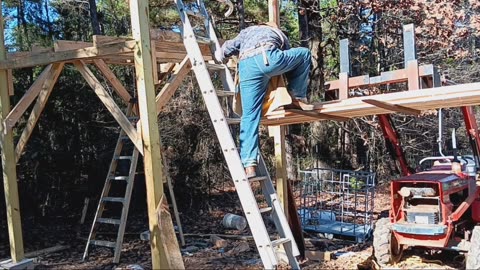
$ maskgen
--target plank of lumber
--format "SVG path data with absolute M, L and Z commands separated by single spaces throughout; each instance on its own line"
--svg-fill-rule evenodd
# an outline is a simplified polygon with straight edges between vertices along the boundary
M 45 86 L 46 79 L 52 76 L 51 69 L 52 71 L 52 63 L 46 67 L 31 86 L 22 97 L 20 100 L 10 112 L 5 119 L 5 124 L 8 128 L 12 128 L 17 122 Z
M 24 250 L 20 211 L 15 157 L 13 135 L 13 131 L 4 127 L 3 123 L 10 110 L 10 98 L 8 89 L 7 70 L 0 68 L 0 142 L 1 152 L 4 193 L 6 204 L 6 218 L 8 230 L 10 249 L 10 253 L 12 260 L 16 263 L 24 259 Z M 4 36 L 4 22 L 2 12 L 0 12 L 0 61 L 6 59 L 6 54 Z M 0 7 L 3 1 L 0 0 Z
M 77 69 L 82 75 L 87 82 L 94 91 L 99 98 L 119 124 L 136 147 L 140 153 L 143 153 L 143 146 L 141 138 L 137 137 L 137 132 L 135 128 L 111 97 L 88 67 L 81 61 L 77 61 L 73 63 Z
M 102 35 L 93 35 L 93 46 L 98 47 L 109 44 L 120 43 L 132 40 L 131 38 L 117 37 L 108 36 Z
M 395 105 L 398 105 L 418 110 L 425 110 L 443 108 L 467 106 L 480 105 L 480 83 L 465 84 L 433 88 L 382 94 L 365 97 L 359 97 L 351 98 L 333 103 L 321 103 L 315 104 L 315 111 L 333 116 L 347 117 L 351 118 L 371 115 L 391 113 L 391 111 L 364 102 L 364 100 L 373 99 Z M 262 124 L 267 125 L 278 125 L 293 124 L 316 121 L 319 120 L 309 116 L 303 116 L 293 112 L 283 111 L 277 111 L 262 120 Z
M 93 43 L 89 42 L 76 41 L 62 40 L 56 40 L 54 43 L 54 50 L 55 52 L 68 51 L 82 49 L 88 48 L 93 46 Z
M 177 67 L 169 80 L 162 89 L 156 97 L 156 106 L 157 114 L 160 113 L 163 108 L 168 102 L 172 97 L 186 76 L 190 71 L 191 63 L 187 55 L 185 57 L 178 67 Z
M 138 99 L 141 129 L 144 146 L 144 165 L 147 200 L 147 209 L 149 220 L 149 228 L 151 236 L 150 244 L 151 248 L 152 264 L 152 269 L 185 269 L 171 219 L 164 216 L 161 216 L 159 221 L 157 214 L 157 207 L 163 205 L 164 199 L 164 193 L 162 179 L 162 170 L 160 146 L 160 137 L 157 119 L 158 114 L 156 109 L 155 94 L 155 89 L 152 70 L 151 43 L 149 24 L 149 12 L 148 1 L 138 0 L 129 0 L 131 20 L 132 35 L 136 42 L 134 55 L 135 59 L 136 82 L 138 93 Z
M 320 119 L 321 120 L 331 120 L 340 121 L 340 122 L 349 120 L 349 118 L 347 117 L 341 117 L 327 114 L 318 112 L 316 111 L 306 111 L 298 109 L 290 109 L 287 111 L 292 112 L 293 112 L 297 114 L 311 117 Z
M 414 109 L 399 105 L 392 104 L 372 99 L 364 99 L 363 102 L 388 110 L 392 111 L 393 112 L 397 112 L 407 114 L 415 115 L 419 115 L 421 114 L 421 110 Z
M 15 150 L 16 155 L 15 159 L 17 163 L 22 154 L 27 142 L 30 137 L 37 122 L 46 104 L 56 82 L 64 66 L 64 63 L 54 63 L 51 69 L 46 76 L 47 77 L 44 81 L 42 85 L 35 104 L 30 114 L 25 127 L 17 143 Z
M 94 59 L 93 61 L 96 67 L 100 70 L 102 74 L 109 82 L 117 93 L 122 99 L 125 103 L 126 104 L 128 104 L 132 98 L 128 91 L 127 90 L 122 84 L 105 62 L 101 59 Z
M 364 75 L 353 77 L 348 77 L 348 84 L 349 88 L 361 87 L 365 87 L 369 85 L 376 84 L 388 84 L 408 81 L 408 75 L 406 69 L 382 72 L 380 76 L 372 77 L 368 75 Z M 423 77 L 432 76 L 434 72 L 433 71 L 433 65 L 423 65 L 418 67 L 418 76 Z M 328 91 L 339 89 L 340 85 L 340 80 L 336 80 L 325 83 L 328 85 Z

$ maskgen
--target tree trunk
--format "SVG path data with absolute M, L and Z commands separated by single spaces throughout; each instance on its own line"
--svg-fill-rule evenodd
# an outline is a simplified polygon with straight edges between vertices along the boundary
M 239 22 L 239 29 L 241 30 L 245 28 L 245 18 L 244 1 L 242 0 L 237 0 L 237 7 Z
M 94 35 L 98 35 L 102 34 L 101 31 L 98 19 L 98 15 L 97 10 L 96 0 L 89 0 L 90 14 L 90 18 L 92 26 L 92 31 Z

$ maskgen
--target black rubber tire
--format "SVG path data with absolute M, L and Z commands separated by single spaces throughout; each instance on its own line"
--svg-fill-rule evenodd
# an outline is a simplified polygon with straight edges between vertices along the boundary
M 373 253 L 375 258 L 377 262 L 381 267 L 385 267 L 389 263 L 391 258 L 390 255 L 390 249 L 391 227 L 390 218 L 381 218 L 376 222 L 373 234 Z
M 469 250 L 467 254 L 466 263 L 466 269 L 469 270 L 479 270 L 480 268 L 480 226 L 475 226 L 472 232 L 472 235 L 470 241 L 470 246 Z
M 374 256 L 377 262 L 381 267 L 385 267 L 388 263 L 396 263 L 400 261 L 402 257 L 403 253 L 403 246 L 398 243 L 397 240 L 391 230 L 391 224 L 389 218 L 383 218 L 376 221 L 375 228 L 373 234 L 373 248 Z

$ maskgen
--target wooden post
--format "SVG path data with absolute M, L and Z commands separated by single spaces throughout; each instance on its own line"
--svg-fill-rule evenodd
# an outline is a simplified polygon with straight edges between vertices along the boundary
M 288 192 L 287 185 L 288 177 L 286 169 L 286 151 L 285 144 L 286 126 L 273 126 L 269 128 L 270 136 L 274 137 L 275 160 L 276 176 L 276 190 L 280 201 L 288 220 Z
M 160 206 L 164 193 L 162 179 L 162 163 L 160 149 L 160 139 L 157 118 L 151 49 L 151 42 L 149 28 L 149 18 L 148 1 L 138 0 L 130 0 L 130 7 L 132 31 L 132 35 L 136 42 L 134 53 L 135 66 L 138 95 L 139 109 L 144 149 L 144 165 L 147 194 L 147 201 L 149 220 L 149 226 L 151 238 L 150 241 L 152 257 L 152 269 L 184 269 L 183 263 L 171 220 L 159 220 L 157 216 L 157 206 Z M 162 242 L 162 235 L 164 240 L 168 240 L 168 242 Z M 163 228 L 158 227 L 160 222 Z
M 8 230 L 9 234 L 11 259 L 16 263 L 24 259 L 24 252 L 22 231 L 18 190 L 16 170 L 16 162 L 14 149 L 13 134 L 12 129 L 5 129 L 4 120 L 10 112 L 9 88 L 8 84 L 7 75 L 8 71 L 4 69 L 0 69 L 0 106 L 1 110 L 0 115 L 0 141 L 3 176 L 4 190 L 6 202 Z M 6 53 L 4 39 L 3 14 L 0 10 L 0 61 L 6 60 Z M 0 0 L 0 7 L 2 4 L 2 0 Z
M 274 137 L 275 148 L 275 152 L 276 182 L 276 190 L 280 201 L 284 211 L 287 216 L 288 212 L 288 205 L 287 180 L 286 162 L 285 143 L 286 127 L 282 126 L 273 126 L 269 128 L 270 136 Z M 278 0 L 268 0 L 269 10 L 269 21 L 274 22 L 280 27 L 280 13 Z
M 268 0 L 269 19 L 270 22 L 275 22 L 279 27 L 280 25 L 280 16 L 279 1 L 277 0 Z

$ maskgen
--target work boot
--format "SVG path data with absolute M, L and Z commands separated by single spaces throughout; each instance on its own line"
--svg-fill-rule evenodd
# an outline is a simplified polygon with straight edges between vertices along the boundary
M 286 108 L 289 109 L 300 109 L 304 111 L 309 111 L 314 110 L 314 105 L 308 103 L 308 102 L 307 98 L 293 98 L 292 101 L 291 105 L 287 105 Z
M 245 168 L 245 171 L 247 178 L 251 178 L 256 177 L 256 166 L 250 166 Z

